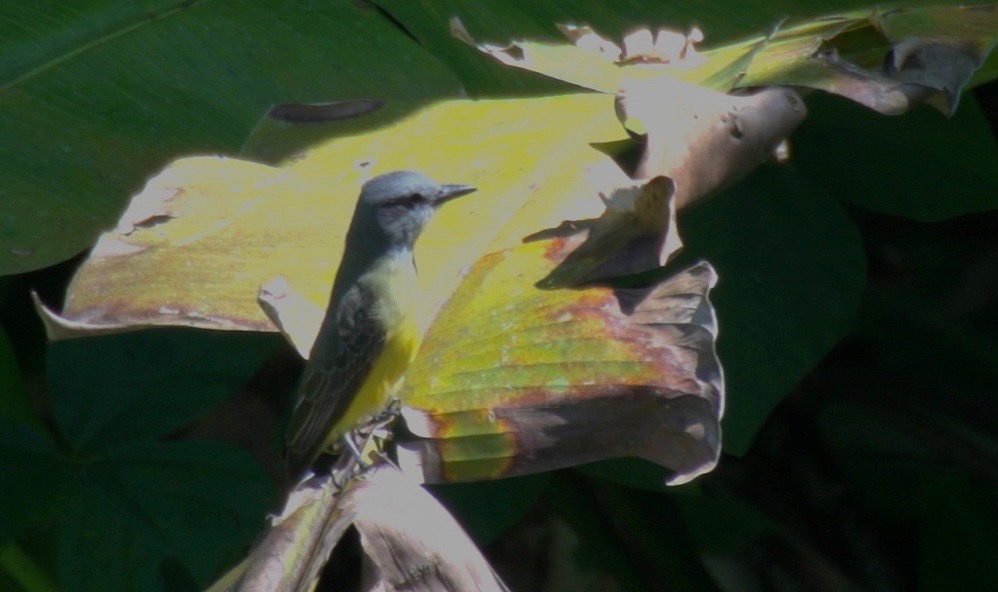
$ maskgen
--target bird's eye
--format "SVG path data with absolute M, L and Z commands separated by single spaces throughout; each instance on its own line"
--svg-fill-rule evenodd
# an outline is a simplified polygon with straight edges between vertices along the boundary
M 424 200 L 423 196 L 418 193 L 411 193 L 391 200 L 393 204 L 409 208 L 414 207 Z

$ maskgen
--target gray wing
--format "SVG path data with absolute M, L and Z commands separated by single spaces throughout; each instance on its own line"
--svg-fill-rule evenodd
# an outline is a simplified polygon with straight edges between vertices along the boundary
M 291 415 L 286 441 L 290 467 L 295 475 L 315 459 L 330 430 L 345 413 L 355 394 L 363 384 L 386 342 L 386 333 L 382 326 L 372 315 L 374 296 L 370 290 L 358 284 L 347 291 L 335 309 L 327 312 L 304 372 Z

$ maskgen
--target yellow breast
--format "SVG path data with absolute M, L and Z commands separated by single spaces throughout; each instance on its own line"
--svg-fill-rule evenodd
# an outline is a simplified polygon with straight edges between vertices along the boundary
M 369 417 L 383 410 L 397 390 L 406 371 L 418 351 L 422 335 L 415 322 L 415 307 L 419 305 L 415 284 L 415 270 L 411 264 L 411 253 L 408 260 L 389 260 L 360 280 L 376 285 L 374 291 L 381 296 L 373 311 L 387 332 L 384 347 L 372 366 L 367 378 L 355 395 L 346 411 L 329 433 L 323 445 L 324 450 L 331 448 L 350 430 Z

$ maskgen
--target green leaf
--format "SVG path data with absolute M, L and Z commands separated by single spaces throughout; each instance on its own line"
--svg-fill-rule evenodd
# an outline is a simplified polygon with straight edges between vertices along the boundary
M 267 478 L 248 454 L 220 444 L 200 442 L 147 443 L 123 447 L 87 464 L 64 520 L 60 523 L 58 568 L 60 580 L 68 591 L 166 590 L 160 575 L 164 559 L 175 556 L 203 586 L 223 565 L 228 550 L 248 543 L 263 521 L 271 491 Z
M 220 444 L 192 442 L 160 443 L 148 440 L 175 430 L 244 383 L 278 342 L 274 336 L 198 333 L 173 330 L 94 338 L 53 344 L 48 362 L 54 415 L 73 451 L 59 451 L 49 435 L 0 415 L 0 476 L 0 505 L 20 511 L 0 513 L 0 535 L 5 539 L 57 517 L 59 581 L 66 590 L 168 590 L 161 579 L 171 572 L 171 582 L 193 578 L 203 586 L 235 548 L 245 544 L 258 528 L 272 496 L 268 477 L 247 453 Z
M 88 1 L 69 4 L 46 0 L 38 3 L 6 3 L 0 11 L 4 32 L 0 47 L 0 141 L 4 155 L 0 170 L 5 181 L 0 189 L 0 274 L 44 267 L 83 250 L 107 226 L 147 175 L 180 154 L 236 152 L 262 113 L 272 104 L 360 98 L 401 98 L 420 103 L 459 91 L 457 79 L 374 8 L 345 0 L 313 0 L 295 3 L 246 3 L 235 0 L 200 1 L 152 0 L 140 3 Z
M 693 258 L 705 258 L 716 266 L 720 280 L 711 297 L 717 311 L 719 327 L 718 354 L 724 365 L 728 394 L 723 426 L 725 451 L 742 455 L 773 408 L 851 327 L 865 282 L 865 266 L 859 233 L 840 205 L 790 166 L 764 166 L 739 184 L 700 207 L 679 216 L 686 248 L 677 261 L 678 266 Z
M 671 497 L 679 507 L 687 524 L 689 534 L 704 556 L 736 556 L 746 548 L 767 537 L 779 536 L 780 528 L 773 520 L 756 507 L 739 498 L 722 498 L 693 495 Z
M 0 509 L 0 543 L 6 542 L 18 535 L 26 528 L 41 521 L 60 508 L 60 500 L 65 493 L 67 478 L 72 475 L 75 469 L 59 452 L 53 440 L 37 426 L 0 415 Z
M 954 117 L 948 120 L 924 106 L 899 117 L 885 117 L 832 96 L 814 96 L 809 99 L 809 116 L 794 137 L 794 163 L 803 173 L 839 198 L 863 207 L 922 220 L 936 220 L 998 207 L 998 145 L 983 113 L 972 97 L 965 97 Z
M 31 412 L 29 398 L 22 381 L 20 369 L 14 356 L 14 350 L 6 332 L 0 328 L 0 414 L 9 417 L 24 421 L 30 420 L 34 417 Z
M 496 481 L 427 485 L 427 489 L 453 513 L 463 527 L 479 546 L 487 545 L 525 516 L 551 481 L 551 472 L 532 475 L 504 479 Z
M 94 452 L 134 440 L 151 440 L 175 431 L 241 387 L 280 343 L 274 336 L 199 332 L 179 330 L 161 330 L 54 343 L 50 346 L 48 360 L 49 387 L 52 394 L 55 416 L 64 435 L 74 448 Z

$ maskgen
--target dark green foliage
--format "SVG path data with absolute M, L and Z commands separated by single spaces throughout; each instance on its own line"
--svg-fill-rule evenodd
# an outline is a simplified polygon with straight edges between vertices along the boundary
M 233 557 L 233 551 L 252 540 L 274 500 L 271 481 L 251 455 L 230 445 L 205 441 L 163 441 L 163 437 L 179 430 L 249 381 L 280 341 L 275 336 L 215 334 L 206 332 L 167 330 L 62 342 L 50 346 L 47 379 L 53 426 L 10 416 L 0 416 L 0 507 L 18 510 L 0 512 L 0 539 L 5 545 L 29 533 L 46 532 L 53 540 L 57 578 L 69 590 L 167 590 L 159 573 L 171 561 L 202 585 Z
M 998 588 L 995 566 L 998 483 L 998 364 L 998 151 L 985 115 L 995 121 L 993 83 L 985 112 L 968 96 L 952 121 L 926 109 L 890 119 L 820 94 L 808 97 L 811 116 L 795 137 L 791 163 L 766 167 L 680 219 L 688 261 L 707 257 L 722 277 L 713 297 L 720 324 L 719 352 L 727 373 L 726 456 L 716 471 L 689 485 L 661 492 L 661 471 L 629 460 L 523 480 L 442 487 L 437 490 L 481 541 L 517 591 L 571 583 L 565 565 L 596 590 L 810 590 L 822 585 L 845 590 L 957 590 Z M 66 27 L 36 37 L 33 16 L 13 6 L 0 10 L 5 29 L 0 129 L 9 147 L 0 220 L 8 272 L 36 268 L 71 256 L 112 223 L 128 195 L 167 160 L 196 151 L 235 151 L 270 103 L 360 97 L 429 99 L 456 93 L 460 83 L 477 95 L 529 94 L 560 87 L 530 74 L 508 71 L 450 40 L 438 20 L 451 14 L 443 3 L 383 2 L 375 7 L 354 2 L 258 3 L 247 9 L 227 2 L 149 5 L 142 10 L 90 1 L 58 15 Z M 220 335 L 190 331 L 158 331 L 53 344 L 42 364 L 40 324 L 29 313 L 27 290 L 65 277 L 65 269 L 3 278 L 0 345 L 0 590 L 181 590 L 201 586 L 242 553 L 276 500 L 260 461 L 232 444 L 190 438 L 190 426 L 255 377 L 277 393 L 294 380 L 264 364 L 280 346 L 276 336 Z M 788 12 L 815 14 L 815 6 L 786 1 L 775 4 L 624 2 L 529 3 L 491 22 L 489 3 L 471 3 L 467 26 L 494 41 L 546 32 L 561 20 L 589 21 L 616 35 L 640 20 L 702 26 L 711 40 L 751 34 Z M 255 448 L 276 448 L 275 430 L 256 430 Z M 244 421 L 224 413 L 215 423 Z

